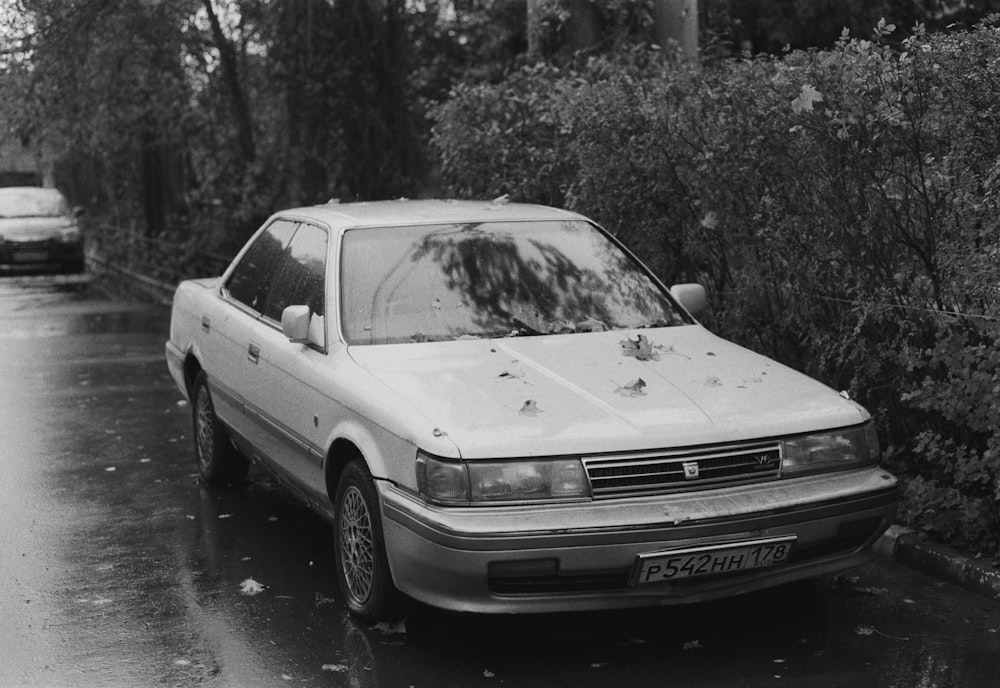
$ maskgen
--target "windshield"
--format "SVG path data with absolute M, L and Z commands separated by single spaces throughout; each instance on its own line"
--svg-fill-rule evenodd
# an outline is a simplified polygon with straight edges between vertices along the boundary
M 530 221 L 354 229 L 344 233 L 342 255 L 342 316 L 345 337 L 350 344 L 377 344 L 533 335 L 654 327 L 687 324 L 687 319 L 640 266 L 593 225 L 580 221 Z
M 58 190 L 43 188 L 13 188 L 0 189 L 0 217 L 12 218 L 17 217 L 55 217 L 69 215 L 70 211 L 66 200 Z

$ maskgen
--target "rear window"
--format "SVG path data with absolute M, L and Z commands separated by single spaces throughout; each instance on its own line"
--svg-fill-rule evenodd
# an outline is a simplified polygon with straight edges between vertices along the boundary
M 352 344 L 377 344 L 554 334 L 688 324 L 687 319 L 645 269 L 592 224 L 580 221 L 530 221 L 351 229 L 344 234 L 341 261 L 342 319 L 345 339 Z

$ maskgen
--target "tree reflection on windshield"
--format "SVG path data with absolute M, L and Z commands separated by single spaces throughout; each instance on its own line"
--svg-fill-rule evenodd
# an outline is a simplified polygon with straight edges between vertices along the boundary
M 577 332 L 686 324 L 686 320 L 634 261 L 591 225 L 576 221 L 536 221 L 400 227 L 349 230 L 344 236 L 342 266 L 342 293 L 345 336 L 350 343 L 391 343 Z

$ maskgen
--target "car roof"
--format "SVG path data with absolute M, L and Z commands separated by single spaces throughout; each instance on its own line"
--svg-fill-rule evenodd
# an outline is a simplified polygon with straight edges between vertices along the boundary
M 320 221 L 335 229 L 473 222 L 504 221 L 586 219 L 576 213 L 540 205 L 513 203 L 500 201 L 418 200 L 400 200 L 348 203 L 333 202 L 323 205 L 287 209 L 275 214 L 275 217 L 290 217 Z

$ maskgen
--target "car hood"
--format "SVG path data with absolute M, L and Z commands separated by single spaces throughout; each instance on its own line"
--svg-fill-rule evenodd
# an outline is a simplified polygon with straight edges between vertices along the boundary
M 74 226 L 76 222 L 73 218 L 64 216 L 49 216 L 47 217 L 16 217 L 10 218 L 0 217 L 0 238 L 9 241 L 35 241 L 58 237 L 61 231 Z
M 355 361 L 431 424 L 435 436 L 450 439 L 464 458 L 550 455 L 633 450 L 724 442 L 785 435 L 857 424 L 869 418 L 865 410 L 813 379 L 720 338 L 697 325 L 647 330 L 377 346 L 353 346 L 348 350 Z

